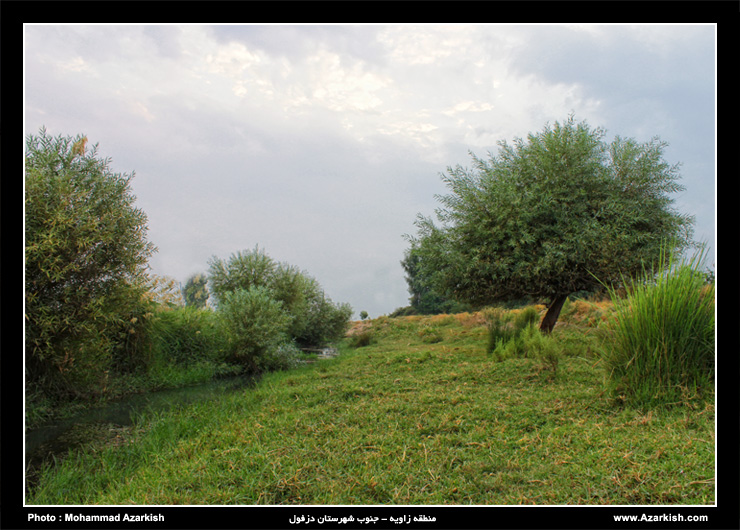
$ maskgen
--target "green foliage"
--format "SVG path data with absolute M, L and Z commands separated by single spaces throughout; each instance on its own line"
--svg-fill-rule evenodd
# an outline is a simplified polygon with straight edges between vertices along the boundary
M 217 363 L 225 360 L 228 350 L 228 336 L 219 316 L 214 312 L 189 306 L 184 308 L 157 311 L 155 315 L 150 319 L 149 336 L 152 353 L 152 360 L 161 363 L 176 365 L 186 365 L 206 361 Z
M 487 311 L 485 315 L 488 323 L 488 339 L 487 352 L 494 352 L 500 347 L 512 340 L 522 331 L 511 325 L 514 316 L 511 313 L 498 308 L 494 308 Z
M 388 315 L 389 317 L 394 318 L 399 317 L 416 315 L 417 313 L 413 307 L 409 306 L 404 306 L 406 307 L 401 307 L 397 308 Z
M 251 287 L 264 287 L 271 290 L 277 265 L 263 250 L 256 247 L 253 251 L 236 252 L 227 261 L 214 257 L 209 262 L 209 279 L 211 287 L 211 291 L 215 298 L 217 303 L 221 302 L 227 293 L 231 293 L 241 289 L 245 290 Z M 287 297 L 290 293 L 274 293 L 278 297 Z
M 423 343 L 432 344 L 438 343 L 444 341 L 444 336 L 442 331 L 436 326 L 423 326 L 419 329 L 418 334 L 419 338 L 421 339 Z
M 275 348 L 268 351 L 264 354 L 260 361 L 263 370 L 276 371 L 280 371 L 289 370 L 298 366 L 300 360 L 303 356 L 303 352 L 292 342 L 283 342 Z
M 368 315 L 367 311 L 363 311 L 365 310 L 361 311 L 359 315 L 361 320 L 363 320 L 363 321 L 367 319 L 369 315 Z
M 556 372 L 560 360 L 563 356 L 562 348 L 552 336 L 541 333 L 537 326 L 532 324 L 528 324 L 522 329 L 511 339 L 507 342 L 499 342 L 493 353 L 498 360 L 503 360 L 511 358 L 528 358 L 535 359 L 541 362 L 543 366 Z
M 517 313 L 506 311 L 500 308 L 493 308 L 486 311 L 486 317 L 488 325 L 488 343 L 487 350 L 498 360 L 504 360 L 510 358 L 531 358 L 540 360 L 545 366 L 555 371 L 562 356 L 562 348 L 557 344 L 556 339 L 542 334 L 537 327 L 539 320 L 539 313 L 535 307 L 529 306 Z
M 313 288 L 306 293 L 307 303 L 304 315 L 306 324 L 301 333 L 294 336 L 295 341 L 304 346 L 323 346 L 330 342 L 341 339 L 347 331 L 353 310 L 349 304 L 336 304 L 322 292 L 317 282 L 313 282 Z
M 437 292 L 464 302 L 480 305 L 527 296 L 550 300 L 581 290 L 591 290 L 598 284 L 593 275 L 610 284 L 640 272 L 642 264 L 656 259 L 664 238 L 674 238 L 677 248 L 684 248 L 690 241 L 692 218 L 678 213 L 671 208 L 672 200 L 668 194 L 681 190 L 677 166 L 669 166 L 662 158 L 665 143 L 656 138 L 644 144 L 618 138 L 608 145 L 603 140 L 604 130 L 590 128 L 585 122 L 576 123 L 572 116 L 564 123 L 546 126 L 542 132 L 515 139 L 513 146 L 501 141 L 498 155 L 485 160 L 472 156 L 474 168 L 450 167 L 443 179 L 452 193 L 438 198 L 443 205 L 437 212 L 439 227 L 429 218 L 418 217 L 418 237 L 410 239 L 413 255 L 418 255 L 419 275 Z
M 346 304 L 336 305 L 326 296 L 318 282 L 291 265 L 276 262 L 257 247 L 252 251 L 238 252 L 225 261 L 215 257 L 210 261 L 210 280 L 213 293 L 219 305 L 228 294 L 240 290 L 247 290 L 253 287 L 263 288 L 274 301 L 280 302 L 289 319 L 287 332 L 290 338 L 303 346 L 320 346 L 343 337 L 353 310 Z
M 411 295 L 410 300 L 410 310 L 404 312 L 402 310 L 393 313 L 397 316 L 415 314 L 425 315 L 447 313 L 459 313 L 471 310 L 471 305 L 460 302 L 441 295 L 432 285 L 432 279 L 421 263 L 422 255 L 413 244 L 411 248 L 405 252 L 405 256 L 401 263 L 406 273 L 405 279 L 408 285 L 408 290 Z
M 207 284 L 208 281 L 206 275 L 202 274 L 196 274 L 188 279 L 182 293 L 186 305 L 201 309 L 206 307 L 206 305 L 209 295 Z
M 267 288 L 259 286 L 253 286 L 246 290 L 241 289 L 223 294 L 220 299 L 219 312 L 230 335 L 230 354 L 233 359 L 246 367 L 251 371 L 260 372 L 271 368 L 269 360 L 280 345 L 288 341 L 288 330 L 290 326 L 290 316 L 284 311 L 282 302 L 275 300 Z
M 349 337 L 348 342 L 349 347 L 354 348 L 358 348 L 368 346 L 376 342 L 377 342 L 374 331 L 371 329 L 366 329 Z
M 530 325 L 534 325 L 540 320 L 539 313 L 535 307 L 530 306 L 525 308 L 516 315 L 514 321 L 515 328 L 522 329 Z
M 549 377 L 552 368 L 542 360 L 515 357 L 495 364 L 484 352 L 486 330 L 479 315 L 457 316 L 442 323 L 432 317 L 373 320 L 376 342 L 358 350 L 341 347 L 337 359 L 310 364 L 296 371 L 266 374 L 250 389 L 138 416 L 135 425 L 106 446 L 84 447 L 42 470 L 26 502 L 31 505 L 243 505 L 247 504 L 340 505 L 346 504 L 435 505 L 674 505 L 715 505 L 716 415 L 712 401 L 701 405 L 693 402 L 656 413 L 629 407 L 616 407 L 603 388 L 601 365 L 566 348 L 557 368 L 568 377 Z M 531 329 L 531 340 L 560 344 L 565 337 L 591 345 L 591 330 L 584 320 L 557 328 L 547 337 Z M 446 339 L 430 345 L 419 340 L 420 327 L 443 327 Z
M 147 216 L 135 206 L 129 183 L 133 176 L 110 171 L 110 160 L 97 157 L 97 145 L 85 151 L 86 137 L 51 137 L 42 128 L 38 136 L 29 135 L 26 146 L 25 206 L 26 368 L 27 384 L 41 386 L 54 395 L 83 392 L 104 381 L 115 357 L 120 333 L 130 328 L 129 322 L 142 312 L 141 299 L 146 290 L 145 264 L 155 248 L 146 241 Z
M 488 329 L 488 343 L 487 350 L 497 355 L 501 348 L 511 342 L 519 344 L 518 340 L 523 331 L 530 325 L 535 325 L 539 319 L 539 314 L 536 308 L 530 306 L 517 313 L 512 312 L 498 307 L 490 308 L 485 311 Z
M 679 261 L 673 252 L 663 251 L 653 270 L 646 270 L 638 281 L 625 282 L 628 288 L 626 297 L 622 298 L 614 288 L 609 291 L 618 314 L 613 324 L 613 346 L 604 350 L 603 357 L 609 375 L 612 391 L 616 397 L 635 405 L 652 406 L 681 402 L 696 395 L 709 395 L 713 390 L 715 359 L 714 334 L 715 326 L 714 285 L 705 283 L 705 274 L 699 269 L 704 255 L 703 250 L 687 261 Z

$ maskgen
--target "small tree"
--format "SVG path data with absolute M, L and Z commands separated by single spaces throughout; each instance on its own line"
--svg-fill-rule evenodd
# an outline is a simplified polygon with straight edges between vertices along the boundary
M 368 311 L 361 311 L 359 315 L 359 316 L 362 321 L 366 320 L 368 317 L 369 316 L 367 312 Z
M 270 292 L 264 287 L 254 286 L 246 290 L 241 289 L 224 294 L 219 309 L 230 332 L 232 357 L 252 371 L 261 371 L 266 368 L 265 362 L 278 347 L 288 341 L 287 333 L 291 318 L 283 309 L 282 303 L 272 298 Z
M 94 377 L 106 369 L 111 358 L 115 335 L 130 319 L 146 287 L 146 262 L 156 248 L 146 240 L 147 216 L 134 205 L 135 198 L 128 185 L 133 176 L 110 171 L 110 160 L 98 158 L 96 145 L 86 150 L 86 137 L 51 137 L 42 128 L 38 136 L 28 136 L 26 145 L 25 210 L 26 371 L 30 383 L 69 388 L 75 379 Z
M 342 338 L 348 329 L 349 321 L 353 311 L 349 304 L 335 304 L 321 289 L 317 281 L 313 280 L 313 288 L 306 293 L 307 305 L 305 312 L 306 324 L 303 332 L 294 339 L 303 346 L 322 346 L 330 342 Z
M 188 279 L 182 293 L 186 306 L 198 308 L 205 308 L 209 295 L 207 284 L 208 281 L 206 275 L 202 274 L 196 274 Z
M 240 290 L 247 290 L 253 287 L 263 287 L 271 298 L 281 303 L 284 310 L 290 317 L 288 335 L 299 344 L 305 346 L 319 346 L 341 337 L 346 329 L 352 312 L 351 308 L 345 304 L 336 305 L 327 297 L 317 281 L 289 264 L 276 262 L 256 246 L 252 251 L 237 252 L 226 261 L 213 256 L 210 262 L 210 279 L 212 291 L 219 305 L 227 294 Z
M 501 141 L 499 154 L 486 161 L 473 156 L 474 169 L 450 168 L 443 178 L 452 193 L 439 198 L 443 207 L 438 210 L 439 228 L 430 218 L 418 217 L 418 238 L 410 238 L 413 247 L 417 247 L 423 272 L 437 291 L 453 298 L 479 305 L 528 296 L 549 300 L 548 310 L 539 327 L 547 333 L 554 327 L 563 304 L 569 294 L 581 290 L 592 290 L 601 281 L 610 284 L 621 281 L 622 275 L 632 276 L 641 272 L 644 265 L 657 261 L 662 243 L 668 240 L 677 241 L 676 251 L 690 244 L 692 218 L 672 210 L 669 193 L 681 190 L 677 166 L 670 166 L 662 158 L 665 143 L 656 138 L 643 144 L 617 137 L 609 146 L 603 140 L 604 130 L 590 128 L 585 122 L 576 123 L 571 115 L 566 122 L 514 141 L 513 146 Z
M 258 247 L 251 251 L 237 252 L 226 261 L 214 256 L 209 262 L 209 278 L 212 292 L 218 304 L 226 294 L 241 289 L 245 290 L 253 286 L 270 287 L 278 264 Z

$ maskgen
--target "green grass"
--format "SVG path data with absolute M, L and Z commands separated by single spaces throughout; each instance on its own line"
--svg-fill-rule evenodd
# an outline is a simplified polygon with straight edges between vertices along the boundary
M 658 270 L 668 269 L 651 282 L 647 272 L 642 280 L 629 282 L 629 295 L 620 298 L 613 288 L 609 290 L 617 311 L 610 348 L 605 349 L 603 358 L 610 374 L 612 392 L 622 399 L 636 405 L 651 406 L 683 401 L 687 395 L 699 395 L 712 392 L 714 387 L 715 290 L 713 284 L 706 285 L 704 273 L 700 269 L 705 254 L 701 252 L 689 260 L 680 262 L 672 255 L 661 255 Z
M 380 318 L 372 322 L 373 341 L 353 349 L 346 340 L 339 357 L 265 376 L 256 387 L 178 411 L 142 416 L 130 431 L 130 443 L 98 444 L 70 455 L 42 474 L 28 504 L 333 504 L 373 505 L 526 504 L 555 505 L 578 504 L 714 504 L 714 408 L 712 402 L 687 401 L 677 406 L 647 410 L 619 407 L 605 390 L 605 373 L 596 351 L 597 328 L 578 306 L 553 332 L 552 339 L 568 346 L 555 372 L 538 358 L 512 357 L 499 361 L 487 351 L 489 329 L 480 315 Z

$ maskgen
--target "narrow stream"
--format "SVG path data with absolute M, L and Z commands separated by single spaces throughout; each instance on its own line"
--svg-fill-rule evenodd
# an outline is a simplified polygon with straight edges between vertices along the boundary
M 26 431 L 25 436 L 25 463 L 27 487 L 33 487 L 37 480 L 38 471 L 44 463 L 50 462 L 56 457 L 65 455 L 70 450 L 95 440 L 108 439 L 113 442 L 120 436 L 125 436 L 126 427 L 131 426 L 136 415 L 147 410 L 159 411 L 182 407 L 197 401 L 206 401 L 218 398 L 232 392 L 253 386 L 257 381 L 253 378 L 243 376 L 218 380 L 199 385 L 133 395 L 105 404 L 72 417 L 48 422 Z M 339 352 L 333 348 L 304 349 L 305 353 L 317 353 L 317 359 L 335 358 Z M 303 361 L 310 364 L 316 361 Z
M 136 414 L 148 410 L 160 411 L 181 407 L 197 401 L 206 401 L 255 385 L 255 379 L 244 377 L 235 377 L 193 386 L 133 395 L 106 404 L 73 417 L 48 422 L 25 432 L 25 462 L 27 485 L 33 485 L 37 471 L 43 463 L 51 461 L 54 457 L 65 454 L 70 450 L 89 442 L 103 431 L 107 431 L 110 438 L 115 438 L 117 432 L 132 424 Z

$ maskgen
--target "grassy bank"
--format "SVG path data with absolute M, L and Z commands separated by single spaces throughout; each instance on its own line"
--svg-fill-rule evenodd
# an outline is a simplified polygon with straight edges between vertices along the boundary
M 291 371 L 267 374 L 256 388 L 174 412 L 143 417 L 116 446 L 94 446 L 66 458 L 57 468 L 43 473 L 29 504 L 549 504 L 709 504 L 714 502 L 714 410 L 712 402 L 687 401 L 669 408 L 642 410 L 620 406 L 604 389 L 604 372 L 597 354 L 597 326 L 611 311 L 607 306 L 579 306 L 580 302 L 567 308 L 552 338 L 567 348 L 556 369 L 539 359 L 514 357 L 501 360 L 487 351 L 487 326 L 479 314 L 427 317 L 379 318 L 343 342 L 339 358 L 320 361 Z

